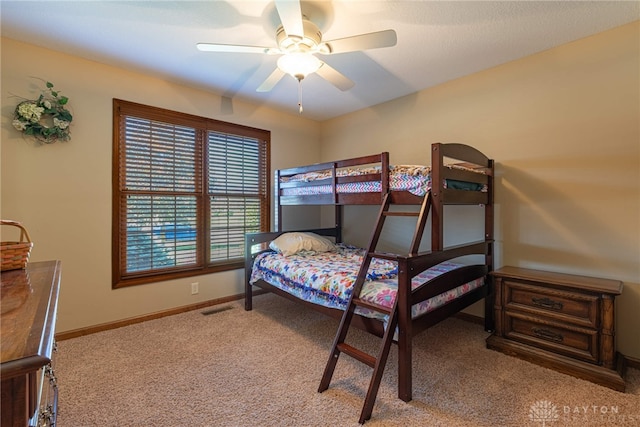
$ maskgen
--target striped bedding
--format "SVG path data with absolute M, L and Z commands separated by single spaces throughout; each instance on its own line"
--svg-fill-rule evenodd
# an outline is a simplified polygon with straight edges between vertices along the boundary
M 407 191 L 417 196 L 424 196 L 431 188 L 431 168 L 427 166 L 411 165 L 402 165 L 398 166 L 390 166 L 389 181 L 389 190 L 394 191 Z M 381 181 L 367 181 L 363 182 L 339 183 L 336 187 L 336 193 L 375 193 L 381 191 Z M 331 183 L 321 184 L 313 185 L 283 188 L 281 195 L 286 196 L 298 196 L 328 194 L 332 194 L 332 187 Z M 331 178 L 331 170 L 314 172 L 295 175 L 291 177 L 283 177 L 280 182 L 303 182 L 310 183 L 321 180 Z M 369 174 L 380 173 L 380 166 L 370 168 L 347 168 L 337 170 L 337 177 L 355 176 Z M 478 184 L 450 180 L 445 183 L 445 187 L 468 190 L 481 191 L 487 190 Z M 474 170 L 454 165 L 450 165 L 454 167 L 469 170 Z

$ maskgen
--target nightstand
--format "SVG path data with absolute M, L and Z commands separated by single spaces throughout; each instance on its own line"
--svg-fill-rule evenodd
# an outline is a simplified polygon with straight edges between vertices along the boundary
M 487 347 L 543 366 L 620 391 L 626 390 L 623 375 L 624 366 L 623 359 L 615 350 L 614 298 L 621 294 L 623 285 L 621 281 L 548 272 L 507 266 L 491 273 L 495 282 L 495 331 L 486 341 Z

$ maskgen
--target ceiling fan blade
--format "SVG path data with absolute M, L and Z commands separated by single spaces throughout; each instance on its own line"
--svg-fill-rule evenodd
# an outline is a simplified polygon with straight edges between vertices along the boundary
M 258 92 L 267 92 L 271 91 L 276 84 L 285 76 L 284 72 L 277 67 L 271 74 L 256 90 Z
M 283 27 L 287 36 L 297 36 L 302 37 L 304 34 L 300 1 L 296 0 L 275 0 L 275 5 Z
M 203 43 L 197 43 L 196 48 L 201 51 L 214 52 L 237 53 L 268 53 L 270 49 L 274 48 L 256 46 L 236 45 L 223 44 Z
M 327 64 L 323 62 L 320 68 L 315 72 L 320 76 L 331 83 L 339 89 L 343 91 L 346 91 L 350 89 L 354 86 L 354 82 L 349 79 L 345 76 Z
M 320 53 L 328 53 L 333 54 L 372 49 L 395 46 L 397 42 L 397 36 L 395 30 L 385 30 L 383 31 L 369 33 L 328 41 L 324 44 L 329 47 L 329 52 L 320 51 Z

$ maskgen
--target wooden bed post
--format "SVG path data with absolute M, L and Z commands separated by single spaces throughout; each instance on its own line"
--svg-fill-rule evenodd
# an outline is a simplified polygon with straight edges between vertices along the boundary
M 441 170 L 443 166 L 443 155 L 441 149 L 441 143 L 434 143 L 432 146 L 431 183 L 432 204 L 431 217 L 432 224 L 431 231 L 431 251 L 442 251 L 444 246 L 443 206 L 443 178 L 441 175 Z
M 381 153 L 381 184 L 380 201 L 381 204 L 384 200 L 385 195 L 389 193 L 390 189 L 389 188 L 389 176 L 390 172 L 389 155 L 388 151 Z
M 282 205 L 280 202 L 281 191 L 280 186 L 280 170 L 275 171 L 275 201 L 277 221 L 277 227 L 275 231 L 282 231 L 283 218 L 282 217 Z
M 252 246 L 255 240 L 253 239 L 252 235 L 248 233 L 249 234 L 245 234 L 245 298 L 245 311 L 252 311 L 252 295 L 253 290 L 250 281 L 251 274 L 253 261 L 252 250 Z
M 411 283 L 406 258 L 399 258 L 398 263 L 398 287 L 397 296 L 398 318 L 398 397 L 403 401 L 408 402 L 412 400 L 412 323 L 411 318 L 410 289 L 406 286 L 400 286 L 400 284 L 406 284 L 410 287 Z
M 488 186 L 488 202 L 484 205 L 485 213 L 485 239 L 488 243 L 485 263 L 488 267 L 488 272 L 491 273 L 494 269 L 493 257 L 494 251 L 494 164 L 494 160 L 490 158 L 489 163 L 490 172 Z M 487 274 L 488 288 L 488 293 L 485 299 L 485 330 L 492 333 L 495 329 L 495 312 L 494 308 L 496 295 L 493 276 Z
M 342 235 L 343 213 L 343 206 L 341 205 L 336 205 L 334 210 L 334 214 L 335 226 L 337 230 L 336 241 L 336 243 L 340 243 L 343 241 L 342 239 Z

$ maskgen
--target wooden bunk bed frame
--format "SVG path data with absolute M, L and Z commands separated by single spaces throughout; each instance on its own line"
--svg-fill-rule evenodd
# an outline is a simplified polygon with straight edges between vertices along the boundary
M 431 250 L 411 255 L 397 255 L 398 269 L 398 397 L 405 402 L 412 400 L 412 337 L 485 297 L 485 330 L 493 331 L 492 282 L 488 273 L 493 270 L 493 190 L 494 162 L 475 148 L 462 144 L 434 143 L 431 147 Z M 336 227 L 301 230 L 335 238 L 336 242 L 342 242 L 342 210 L 344 205 L 380 205 L 388 191 L 393 204 L 422 204 L 424 198 L 405 191 L 389 191 L 389 154 L 385 152 L 381 154 L 276 171 L 276 191 L 279 232 L 247 233 L 245 240 L 245 310 L 252 310 L 253 285 L 340 320 L 344 310 L 329 308 L 304 301 L 262 280 L 253 284 L 249 283 L 254 258 L 262 251 L 266 250 L 269 242 L 282 234 L 282 206 L 310 204 L 319 205 L 336 205 Z M 444 205 L 484 205 L 484 239 L 444 248 Z M 417 318 L 411 319 L 411 306 L 478 278 L 484 278 L 484 285 L 477 288 L 444 305 Z M 414 276 L 442 262 L 468 255 L 483 255 L 485 264 L 468 265 L 441 275 L 412 291 L 410 282 Z M 337 191 L 337 186 L 342 183 L 380 180 L 382 192 L 344 194 Z M 283 189 L 297 185 L 318 185 L 331 184 L 331 194 L 308 196 L 282 196 Z M 281 178 L 320 170 L 331 170 L 331 177 L 320 181 L 296 183 L 281 183 Z M 376 319 L 355 315 L 352 324 L 382 338 L 384 331 L 384 324 Z M 338 176 L 337 172 L 339 168 L 368 165 L 373 163 L 381 165 L 380 172 L 357 176 Z M 470 191 L 445 188 L 445 180 L 456 180 L 486 185 L 487 191 Z M 483 174 L 445 166 L 445 158 L 465 162 L 465 166 L 482 169 Z

